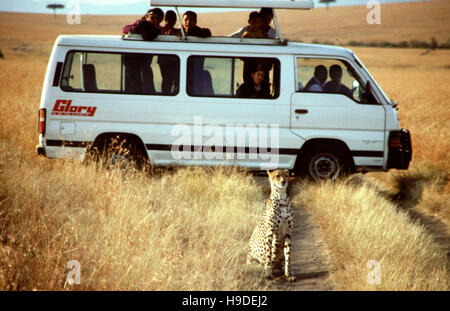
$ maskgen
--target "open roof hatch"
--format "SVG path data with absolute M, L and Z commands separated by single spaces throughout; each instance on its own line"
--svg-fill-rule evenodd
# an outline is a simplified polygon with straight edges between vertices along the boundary
M 306 10 L 314 8 L 314 4 L 312 0 L 213 0 L 215 1 L 207 0 L 149 0 L 149 4 L 154 7 L 158 6 L 163 7 L 174 7 L 176 11 L 180 25 L 182 25 L 178 7 L 190 7 L 213 8 L 258 8 L 267 7 L 275 9 L 301 9 Z M 278 37 L 280 42 L 284 42 L 275 12 L 273 9 L 274 18 L 273 19 Z M 185 39 L 185 34 L 182 26 L 181 28 L 182 38 Z

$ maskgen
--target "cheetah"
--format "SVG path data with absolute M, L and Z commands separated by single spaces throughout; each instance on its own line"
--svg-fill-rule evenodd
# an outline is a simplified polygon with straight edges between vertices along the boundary
M 290 204 L 290 200 L 287 194 L 288 181 L 289 175 L 288 170 L 275 170 L 271 172 L 267 171 L 271 185 L 271 194 L 266 204 L 265 211 L 254 230 L 249 243 L 249 252 L 247 258 L 247 264 L 254 262 L 258 262 L 264 265 L 265 276 L 270 279 L 275 269 L 282 270 L 282 262 L 284 258 L 284 275 L 289 282 L 294 282 L 296 278 L 290 267 L 291 235 L 293 228 L 293 223 L 294 219 Z

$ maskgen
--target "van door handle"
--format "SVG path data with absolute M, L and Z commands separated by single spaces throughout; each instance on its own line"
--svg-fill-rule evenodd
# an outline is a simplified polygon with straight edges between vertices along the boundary
M 295 113 L 300 114 L 307 114 L 308 112 L 308 110 L 306 109 L 297 109 L 296 108 Z

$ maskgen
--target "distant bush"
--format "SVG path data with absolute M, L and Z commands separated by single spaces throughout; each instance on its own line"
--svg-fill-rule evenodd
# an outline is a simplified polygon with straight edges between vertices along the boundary
M 409 48 L 409 43 L 406 41 L 402 41 L 398 43 L 398 47 L 403 48 Z
M 412 40 L 409 42 L 411 47 L 414 48 L 430 48 L 430 44 L 427 42 L 415 40 Z
M 322 41 L 315 39 L 313 39 L 312 42 L 314 44 L 330 45 L 336 45 L 336 43 L 334 42 L 329 41 L 325 40 L 326 41 Z
M 445 43 L 441 43 L 439 46 L 440 49 L 450 49 L 450 39 Z
M 352 40 L 347 43 L 350 46 L 364 46 L 365 44 L 365 43 L 361 41 L 356 41 Z

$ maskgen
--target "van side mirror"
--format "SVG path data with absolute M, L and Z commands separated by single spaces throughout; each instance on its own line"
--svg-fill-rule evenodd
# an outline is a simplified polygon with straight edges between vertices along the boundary
M 377 104 L 377 102 L 374 96 L 373 97 L 372 89 L 370 81 L 367 81 L 367 82 L 364 93 L 362 94 L 361 103 L 366 104 Z
M 370 81 L 367 81 L 365 93 L 370 94 L 371 94 L 371 85 Z

